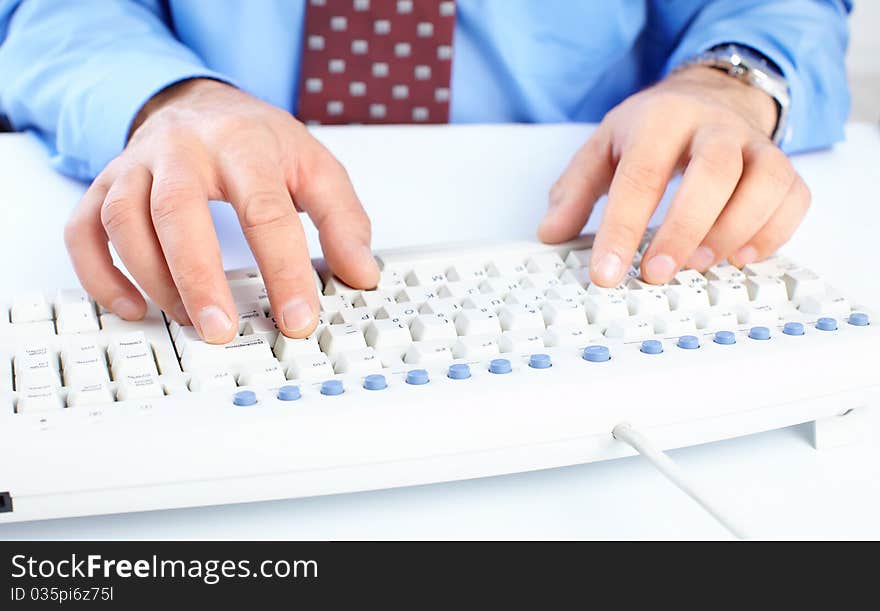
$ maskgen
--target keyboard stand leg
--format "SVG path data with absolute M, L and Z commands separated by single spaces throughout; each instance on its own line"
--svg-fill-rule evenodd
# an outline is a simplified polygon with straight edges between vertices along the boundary
M 868 417 L 868 407 L 861 406 L 848 410 L 840 415 L 816 420 L 812 422 L 812 444 L 818 450 L 857 444 L 864 441 L 870 424 Z

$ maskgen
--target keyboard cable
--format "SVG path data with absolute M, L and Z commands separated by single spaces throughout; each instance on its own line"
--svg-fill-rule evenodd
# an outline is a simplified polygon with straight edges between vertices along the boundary
M 626 422 L 621 422 L 613 428 L 612 434 L 615 438 L 629 445 L 648 461 L 662 474 L 699 505 L 735 537 L 739 539 L 749 539 L 747 532 L 716 505 L 699 492 L 679 466 L 661 450 L 652 444 L 646 436 Z

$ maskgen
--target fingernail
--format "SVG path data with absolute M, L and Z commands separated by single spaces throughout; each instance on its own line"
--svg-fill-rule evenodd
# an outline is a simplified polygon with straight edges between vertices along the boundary
M 691 256 L 688 262 L 687 267 L 699 270 L 703 270 L 711 266 L 715 259 L 715 255 L 711 248 L 704 246 L 699 246 Z
M 661 254 L 653 257 L 648 261 L 645 267 L 647 278 L 650 282 L 659 283 L 668 282 L 677 270 L 677 265 L 671 256 L 665 254 Z
M 309 303 L 301 299 L 295 298 L 286 304 L 282 309 L 281 318 L 282 325 L 287 332 L 296 332 L 304 329 L 310 326 L 314 320 L 314 313 L 312 308 Z
M 189 317 L 186 309 L 182 301 L 179 301 L 173 308 L 171 313 L 173 318 L 180 324 L 185 325 L 191 325 L 192 323 Z
M 758 259 L 758 252 L 753 246 L 747 245 L 738 251 L 731 259 L 737 263 L 735 264 L 742 266 L 754 262 Z
M 609 285 L 615 284 L 619 280 L 622 269 L 622 260 L 616 253 L 610 252 L 599 257 L 595 263 L 593 268 L 593 272 L 597 281 L 602 284 Z
M 200 333 L 205 340 L 222 340 L 227 338 L 232 327 L 232 322 L 225 312 L 218 307 L 214 306 L 207 306 L 200 311 L 198 319 Z
M 142 314 L 141 309 L 135 302 L 128 298 L 124 297 L 121 297 L 114 300 L 111 305 L 110 310 L 119 317 L 126 320 L 135 320 L 140 319 Z

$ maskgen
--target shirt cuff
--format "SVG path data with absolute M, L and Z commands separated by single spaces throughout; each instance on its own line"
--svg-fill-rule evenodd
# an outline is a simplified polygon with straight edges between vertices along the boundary
M 234 85 L 228 77 L 201 66 L 187 58 L 158 58 L 121 54 L 113 64 L 96 75 L 82 104 L 68 105 L 69 112 L 60 118 L 56 144 L 56 154 L 52 159 L 53 165 L 62 172 L 83 179 L 91 179 L 101 172 L 106 165 L 124 149 L 132 122 L 140 110 L 153 96 L 175 83 L 194 78 L 209 78 Z

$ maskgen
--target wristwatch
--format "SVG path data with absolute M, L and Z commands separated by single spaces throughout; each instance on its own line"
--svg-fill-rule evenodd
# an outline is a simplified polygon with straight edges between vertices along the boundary
M 777 104 L 777 122 L 770 139 L 778 145 L 784 138 L 790 102 L 790 92 L 788 83 L 781 71 L 763 55 L 748 47 L 731 42 L 713 47 L 684 63 L 679 69 L 694 65 L 702 65 L 722 70 L 730 76 L 761 90 L 770 96 Z

